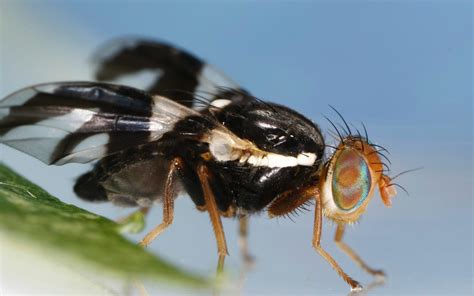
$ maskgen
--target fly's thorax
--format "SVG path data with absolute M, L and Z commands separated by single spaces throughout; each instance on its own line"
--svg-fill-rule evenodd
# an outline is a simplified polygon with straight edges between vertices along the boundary
M 215 116 L 227 132 L 224 132 L 218 127 L 210 131 L 207 136 L 210 153 L 216 161 L 236 161 L 240 163 L 258 167 L 283 167 L 306 166 L 319 166 L 324 152 L 324 141 L 319 129 L 314 123 L 292 110 L 276 104 L 266 103 L 256 100 L 251 100 L 233 104 L 223 104 L 223 108 L 213 112 Z
M 322 136 L 318 127 L 303 116 L 285 107 L 253 100 L 243 100 L 239 102 L 216 102 L 215 106 L 209 109 L 210 115 L 217 119 L 217 125 L 210 129 L 200 138 L 200 142 L 207 144 L 207 151 L 201 154 L 201 161 L 205 161 L 208 165 L 215 181 L 210 187 L 217 192 L 216 199 L 230 198 L 232 204 L 237 210 L 252 213 L 261 211 L 269 205 L 281 193 L 295 188 L 317 183 L 323 158 L 324 144 Z

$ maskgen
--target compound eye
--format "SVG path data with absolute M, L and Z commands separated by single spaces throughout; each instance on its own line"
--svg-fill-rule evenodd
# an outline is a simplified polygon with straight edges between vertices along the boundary
M 349 211 L 358 208 L 368 196 L 371 188 L 371 177 L 369 167 L 364 157 L 355 149 L 344 149 L 338 156 L 334 166 L 332 181 L 332 190 L 334 202 L 339 209 L 345 211 Z

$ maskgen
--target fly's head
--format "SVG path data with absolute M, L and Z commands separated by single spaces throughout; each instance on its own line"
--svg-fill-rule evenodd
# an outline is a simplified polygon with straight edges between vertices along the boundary
M 392 203 L 391 198 L 395 196 L 397 192 L 391 182 L 391 178 L 385 174 L 387 167 L 383 160 L 389 161 L 383 153 L 384 148 L 369 142 L 367 135 L 365 137 L 361 136 L 359 131 L 357 135 L 352 135 L 352 131 L 344 121 L 346 128 L 342 128 L 346 131 L 346 136 L 342 136 L 335 125 L 331 123 L 336 130 L 340 138 L 340 142 L 334 149 L 334 151 L 325 164 L 321 173 L 320 186 L 320 192 L 322 199 L 324 214 L 329 218 L 340 223 L 351 223 L 357 221 L 365 211 L 377 187 L 378 187 L 382 200 L 386 207 L 390 207 Z

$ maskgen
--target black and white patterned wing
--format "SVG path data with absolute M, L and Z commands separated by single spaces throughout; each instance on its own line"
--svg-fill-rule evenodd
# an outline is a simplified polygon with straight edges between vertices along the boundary
M 122 84 L 139 87 L 150 93 L 172 98 L 183 105 L 197 109 L 201 109 L 206 106 L 201 100 L 211 102 L 220 99 L 232 100 L 237 92 L 248 93 L 236 83 L 215 68 L 188 52 L 166 43 L 157 41 L 133 38 L 121 38 L 107 43 L 99 49 L 94 59 L 98 66 L 95 76 L 98 81 L 118 81 Z M 137 85 L 144 81 L 148 85 Z
M 164 97 L 150 95 L 145 92 L 129 87 L 103 83 L 79 82 L 62 82 L 37 85 L 20 90 L 0 101 L 0 142 L 31 155 L 48 164 L 60 165 L 71 162 L 84 163 L 99 159 L 126 149 L 159 140 L 165 133 L 173 129 L 174 125 L 183 118 L 199 113 Z

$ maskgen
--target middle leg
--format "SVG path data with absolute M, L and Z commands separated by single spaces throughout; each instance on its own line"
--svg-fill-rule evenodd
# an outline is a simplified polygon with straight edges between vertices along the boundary
M 243 258 L 245 266 L 252 266 L 254 262 L 253 256 L 251 255 L 250 254 L 248 246 L 248 223 L 249 217 L 247 215 L 239 217 L 239 238 L 238 242 L 242 258 Z

